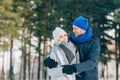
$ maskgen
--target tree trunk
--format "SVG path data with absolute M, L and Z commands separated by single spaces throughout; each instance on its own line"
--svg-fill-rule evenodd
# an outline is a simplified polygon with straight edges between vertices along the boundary
M 119 59 L 119 63 L 120 61 L 120 26 L 119 24 L 118 36 L 118 47 Z M 118 73 L 118 80 L 119 80 L 119 71 Z M 118 65 L 119 65 L 119 64 L 118 63 Z M 118 67 L 119 69 L 119 66 Z
M 1 80 L 5 80 L 4 77 L 4 52 L 3 54 L 2 58 L 3 56 L 2 63 L 2 75 Z
M 31 64 L 30 66 L 31 62 L 31 57 L 30 59 L 31 55 L 30 57 L 31 51 L 31 31 L 27 34 L 29 34 L 29 38 L 30 42 L 29 48 L 28 59 L 28 76 L 29 80 L 32 80 L 30 79 L 31 71 L 31 66 L 30 68 Z
M 117 46 L 118 46 L 116 38 L 117 38 L 117 30 L 115 28 L 115 51 L 116 55 L 115 53 L 116 61 L 116 80 L 118 80 L 118 70 L 119 66 L 118 59 L 118 51 Z
M 41 46 L 40 48 L 41 44 L 41 37 L 40 35 L 39 40 L 37 50 L 39 54 L 38 59 L 38 72 L 37 79 L 40 80 L 40 66 L 41 64 L 40 65 L 41 59 L 40 60 L 41 53 L 40 55 L 41 51 Z
M 26 80 L 26 42 L 24 42 L 23 55 L 24 53 L 24 69 L 23 67 L 24 70 L 23 71 L 24 75 L 22 76 L 24 76 L 23 79 L 24 80 Z
M 107 76 L 106 74 L 106 79 L 108 80 L 109 76 L 108 77 L 109 73 L 108 68 L 108 63 L 106 66 Z
M 37 57 L 35 56 L 34 60 L 33 61 L 32 73 L 32 80 L 34 80 L 34 75 L 35 63 Z
M 78 0 L 75 0 L 75 17 L 79 16 L 78 15 L 78 9 L 79 11 L 78 6 Z
M 11 42 L 10 49 L 10 80 L 14 80 L 14 79 L 13 76 L 14 78 L 13 73 L 13 69 L 12 60 L 12 56 L 13 52 L 12 54 L 13 44 L 13 40 L 11 36 L 11 40 L 10 44 Z
M 23 44 L 22 49 L 23 61 L 23 80 L 26 80 L 26 40 L 25 42 L 26 34 L 26 29 L 24 29 L 22 33 L 22 37 L 23 41 L 22 39 Z
M 23 80 L 23 65 L 24 59 L 23 61 L 23 56 L 21 56 L 21 60 L 20 71 L 19 76 L 19 80 Z

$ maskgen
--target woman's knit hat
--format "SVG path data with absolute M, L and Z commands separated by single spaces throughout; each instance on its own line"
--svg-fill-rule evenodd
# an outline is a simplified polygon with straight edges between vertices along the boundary
M 87 19 L 82 16 L 78 17 L 78 18 L 74 20 L 73 24 L 73 28 L 75 26 L 83 30 L 87 30 L 89 26 L 88 25 L 88 19 Z
M 67 34 L 64 30 L 59 27 L 56 27 L 52 34 L 53 34 L 53 38 L 55 42 L 57 41 L 59 37 L 63 34 Z

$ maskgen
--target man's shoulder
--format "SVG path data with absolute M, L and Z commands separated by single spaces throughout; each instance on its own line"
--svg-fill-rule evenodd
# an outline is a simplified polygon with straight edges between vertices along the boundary
M 96 36 L 92 36 L 92 38 L 85 44 L 88 45 L 100 45 L 100 37 Z
M 96 41 L 100 41 L 100 37 L 98 36 L 93 35 L 91 39 L 91 40 Z
M 100 37 L 95 35 L 93 35 L 92 38 L 96 39 L 100 39 Z

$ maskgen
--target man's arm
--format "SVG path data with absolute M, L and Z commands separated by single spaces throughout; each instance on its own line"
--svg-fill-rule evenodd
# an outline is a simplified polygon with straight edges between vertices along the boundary
M 76 67 L 77 71 L 77 73 L 82 73 L 80 72 L 88 71 L 94 68 L 98 63 L 99 58 L 100 54 L 100 41 L 98 39 L 94 41 L 92 41 L 91 48 L 90 48 L 88 53 L 87 54 L 88 56 L 86 61 L 78 64 L 73 65 Z
M 92 69 L 97 65 L 99 59 L 100 51 L 100 41 L 99 40 L 97 41 L 98 40 L 94 41 L 93 42 L 88 54 L 87 53 L 88 56 L 86 61 L 85 62 L 77 63 L 79 64 L 75 64 L 71 67 L 75 67 L 77 71 L 75 72 L 78 73 L 79 73 L 91 70 Z M 69 70 L 67 69 L 72 66 L 70 65 L 66 66 L 62 69 L 64 69 L 67 71 L 64 73 L 68 73 Z M 73 72 L 74 72 L 74 71 L 73 70 Z

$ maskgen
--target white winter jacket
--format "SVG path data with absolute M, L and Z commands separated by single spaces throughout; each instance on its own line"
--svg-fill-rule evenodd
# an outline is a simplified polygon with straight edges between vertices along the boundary
M 51 58 L 58 62 L 58 66 L 56 68 L 48 69 L 48 74 L 50 75 L 51 79 L 52 80 L 75 80 L 75 74 L 69 75 L 65 74 L 62 72 L 62 68 L 61 65 L 69 65 L 79 63 L 79 55 L 77 51 L 76 53 L 76 49 L 72 42 L 68 42 L 70 43 L 64 43 L 62 44 L 67 45 L 67 47 L 71 50 L 75 57 L 70 64 L 69 64 L 66 56 L 63 50 L 59 47 L 55 45 L 54 45 L 50 54 L 50 58 Z

